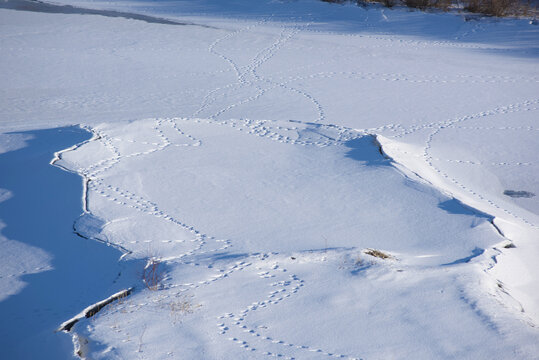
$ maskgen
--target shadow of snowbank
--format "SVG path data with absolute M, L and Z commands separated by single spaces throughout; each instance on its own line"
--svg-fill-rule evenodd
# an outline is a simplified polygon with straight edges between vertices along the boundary
M 346 142 L 345 146 L 351 149 L 347 154 L 347 157 L 359 161 L 364 165 L 369 166 L 387 166 L 391 165 L 390 161 L 382 153 L 380 146 L 375 137 L 371 135 L 367 135 Z
M 60 323 L 73 316 L 89 305 L 102 299 L 132 283 L 134 274 L 128 262 L 119 263 L 120 251 L 91 240 L 82 239 L 73 233 L 73 224 L 81 212 L 81 178 L 49 164 L 54 152 L 90 138 L 90 134 L 77 126 L 36 131 L 24 133 L 32 136 L 26 147 L 0 154 L 0 167 L 2 171 L 0 186 L 13 194 L 0 205 L 0 218 L 7 226 L 1 230 L 5 237 L 42 250 L 53 257 L 48 267 L 52 270 L 22 276 L 26 286 L 18 293 L 0 302 L 0 336 L 5 345 L 0 348 L 0 359 L 72 359 L 72 345 L 70 337 L 55 332 Z M 19 261 L 24 262 L 26 258 L 21 254 Z

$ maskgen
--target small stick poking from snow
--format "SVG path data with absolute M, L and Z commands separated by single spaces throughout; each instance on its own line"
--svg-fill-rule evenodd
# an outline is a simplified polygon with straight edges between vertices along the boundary
M 106 299 L 101 301 L 86 308 L 76 316 L 64 322 L 60 326 L 56 331 L 62 331 L 69 332 L 76 323 L 84 317 L 89 318 L 93 316 L 99 312 L 102 308 L 116 300 L 123 298 L 131 294 L 134 288 L 129 288 L 116 293 Z

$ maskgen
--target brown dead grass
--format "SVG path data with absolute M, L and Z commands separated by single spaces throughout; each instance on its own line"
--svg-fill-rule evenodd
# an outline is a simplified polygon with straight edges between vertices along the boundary
M 363 252 L 366 254 L 375 257 L 383 259 L 391 259 L 394 257 L 390 255 L 379 250 L 373 249 L 367 249 Z
M 148 289 L 153 291 L 158 290 L 160 284 L 164 277 L 164 272 L 162 268 L 160 260 L 154 258 L 149 260 L 143 271 L 142 275 L 142 279 L 144 283 Z

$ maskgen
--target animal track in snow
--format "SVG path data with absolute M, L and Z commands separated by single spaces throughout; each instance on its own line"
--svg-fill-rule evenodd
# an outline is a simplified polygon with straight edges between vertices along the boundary
M 265 254 L 264 263 L 260 261 L 251 265 L 261 270 L 256 275 L 262 279 L 271 279 L 270 290 L 265 298 L 251 303 L 237 312 L 227 312 L 217 317 L 218 333 L 245 350 L 267 356 L 291 360 L 303 358 L 313 352 L 324 357 L 352 360 L 357 360 L 358 358 L 347 355 L 329 351 L 313 346 L 292 343 L 274 336 L 267 336 L 262 330 L 268 327 L 261 325 L 256 327 L 250 326 L 246 321 L 250 314 L 256 311 L 268 310 L 273 307 L 290 298 L 305 286 L 305 282 L 279 265 L 279 261 L 271 261 L 272 256 Z
M 308 23 L 306 24 L 296 24 L 290 28 L 283 26 L 276 40 L 268 46 L 256 53 L 249 64 L 245 66 L 240 66 L 229 56 L 222 52 L 215 51 L 215 47 L 219 44 L 242 32 L 244 30 L 239 30 L 216 40 L 209 48 L 209 52 L 223 59 L 234 69 L 237 79 L 235 83 L 230 84 L 211 90 L 204 98 L 200 107 L 192 115 L 192 117 L 198 117 L 212 105 L 218 101 L 214 94 L 219 92 L 225 95 L 233 91 L 238 91 L 243 88 L 249 87 L 253 87 L 254 92 L 250 95 L 215 111 L 205 117 L 212 119 L 220 117 L 225 113 L 239 106 L 259 100 L 262 97 L 271 89 L 279 88 L 301 96 L 312 102 L 318 114 L 314 122 L 322 122 L 325 118 L 325 113 L 322 104 L 310 94 L 304 90 L 295 88 L 287 85 L 281 82 L 274 82 L 259 75 L 257 69 L 267 62 L 276 55 L 278 51 L 298 33 L 312 25 Z M 252 26 L 256 26 L 266 21 L 262 21 Z
M 160 219 L 173 224 L 178 227 L 193 234 L 193 247 L 178 255 L 177 258 L 186 258 L 195 254 L 202 254 L 226 250 L 231 245 L 229 240 L 217 240 L 204 234 L 161 209 L 159 205 L 138 195 L 131 191 L 107 184 L 103 177 L 104 173 L 110 170 L 117 164 L 126 159 L 138 157 L 161 151 L 170 146 L 200 146 L 201 142 L 180 129 L 175 119 L 156 119 L 153 128 L 157 136 L 163 141 L 159 143 L 143 142 L 154 146 L 143 151 L 136 151 L 125 154 L 113 143 L 124 141 L 120 138 L 111 138 L 105 132 L 96 130 L 96 140 L 113 155 L 109 158 L 101 160 L 85 169 L 79 169 L 80 173 L 90 180 L 87 183 L 88 190 L 118 204 Z M 187 139 L 191 143 L 173 143 L 165 130 L 165 123 L 183 139 Z M 213 242 L 218 246 L 210 250 L 202 250 L 209 240 Z M 131 143 L 136 143 L 136 141 L 127 141 Z
M 535 228 L 539 228 L 537 224 L 532 223 L 523 217 L 516 214 L 511 211 L 504 208 L 492 200 L 481 194 L 477 191 L 465 185 L 453 176 L 442 170 L 433 163 L 438 159 L 431 155 L 431 151 L 433 139 L 445 129 L 452 128 L 461 123 L 474 119 L 479 119 L 494 115 L 503 114 L 508 114 L 523 111 L 538 111 L 539 98 L 533 100 L 529 100 L 519 103 L 498 107 L 494 109 L 441 122 L 435 126 L 431 126 L 435 129 L 428 136 L 424 150 L 423 157 L 428 165 L 444 178 L 448 180 L 463 190 L 475 197 L 514 218 L 522 221 L 528 225 Z M 502 162 L 498 163 L 494 163 L 495 166 L 519 166 L 532 165 L 529 163 L 516 163 L 510 164 Z M 462 161 L 457 161 L 454 162 L 460 162 L 478 165 L 477 163 Z M 517 128 L 510 128 L 506 130 L 513 130 Z

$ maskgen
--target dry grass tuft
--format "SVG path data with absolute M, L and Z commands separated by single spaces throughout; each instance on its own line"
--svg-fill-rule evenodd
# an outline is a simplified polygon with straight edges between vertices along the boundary
M 164 271 L 162 268 L 160 260 L 156 258 L 152 258 L 148 260 L 148 261 L 142 272 L 142 279 L 144 283 L 148 289 L 154 291 L 158 289 L 164 277 Z
M 191 314 L 203 305 L 197 304 L 193 304 L 193 296 L 188 296 L 182 295 L 173 300 L 166 303 L 166 304 L 170 311 L 170 315 L 173 324 L 181 323 L 183 316 L 187 314 Z
M 383 252 L 379 250 L 373 249 L 367 249 L 363 252 L 366 254 L 375 257 L 383 259 L 391 259 L 394 257 L 390 255 Z

